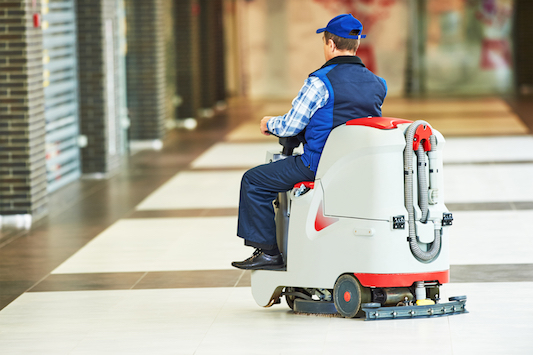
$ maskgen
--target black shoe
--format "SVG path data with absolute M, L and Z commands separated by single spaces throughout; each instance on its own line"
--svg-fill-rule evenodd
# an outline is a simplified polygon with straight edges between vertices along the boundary
M 264 253 L 259 249 L 256 250 L 251 257 L 241 262 L 232 262 L 232 266 L 240 269 L 255 270 L 277 270 L 284 269 L 285 265 L 281 254 L 276 255 L 272 256 Z

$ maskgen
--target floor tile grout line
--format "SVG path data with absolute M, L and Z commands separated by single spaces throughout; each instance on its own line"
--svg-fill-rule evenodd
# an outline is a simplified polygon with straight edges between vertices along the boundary
M 43 281 L 51 275 L 52 275 L 52 272 L 50 272 L 39 280 L 26 290 L 23 293 L 23 294 L 29 292 Z
M 140 282 L 142 279 L 146 277 L 146 274 L 147 276 L 149 272 L 148 271 L 146 272 L 131 286 L 129 290 L 133 290 Z
M 204 335 L 201 340 L 198 344 L 193 354 L 196 354 L 199 348 L 202 344 L 206 338 L 211 329 L 220 315 L 222 311 L 222 310 L 227 303 L 231 295 L 231 291 L 230 293 L 229 291 L 227 297 L 224 302 L 219 309 L 216 315 L 214 316 L 212 321 L 207 328 Z
M 234 285 L 233 288 L 237 287 L 237 286 L 243 277 L 246 271 L 242 271 L 238 279 Z

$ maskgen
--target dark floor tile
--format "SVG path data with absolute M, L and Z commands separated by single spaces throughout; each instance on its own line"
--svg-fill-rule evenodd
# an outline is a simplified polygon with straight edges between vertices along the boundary
M 24 234 L 24 231 L 15 228 L 11 228 L 5 227 L 0 229 L 0 248 L 5 245 L 9 243 L 21 235 Z
M 195 217 L 201 217 L 204 213 L 204 209 L 184 209 L 182 210 L 144 210 L 136 211 L 129 215 L 128 218 L 134 218 L 132 219 L 143 218 L 172 218 Z
M 204 217 L 227 216 L 237 216 L 238 212 L 238 208 L 216 208 L 212 209 L 189 209 L 167 210 L 146 210 L 136 211 L 129 215 L 128 218 L 171 218 L 194 217 Z
M 450 270 L 450 276 L 451 282 L 518 282 L 533 281 L 533 264 L 496 264 L 492 265 L 451 265 Z
M 524 95 L 522 96 L 518 95 L 514 95 L 509 97 L 505 98 L 507 102 L 514 112 L 519 116 L 521 120 L 528 128 L 530 133 L 533 133 L 533 95 Z
M 457 211 L 478 211 L 511 210 L 514 208 L 510 202 L 484 202 L 482 203 L 446 203 L 447 208 L 452 212 Z
M 19 280 L 15 281 L 0 281 L 0 296 L 11 295 L 16 295 L 21 290 L 25 291 L 29 289 L 34 283 L 33 281 Z
M 243 166 L 220 167 L 207 167 L 191 168 L 190 171 L 200 172 L 203 171 L 209 172 L 218 171 L 238 171 L 247 170 L 254 167 L 254 166 L 247 165 L 243 165 Z M 257 141 L 254 142 L 257 143 Z
M 21 292 L 15 295 L 1 295 L 0 293 L 0 310 L 6 307 L 11 303 L 17 299 L 23 292 Z
M 240 270 L 195 270 L 193 271 L 176 271 L 154 272 L 149 272 L 133 289 L 148 289 L 171 288 L 192 288 L 215 287 L 235 287 L 245 271 Z
M 131 289 L 147 273 L 143 272 L 125 272 L 123 273 L 101 273 L 79 274 L 52 274 L 40 282 L 29 291 L 30 292 L 67 291 L 98 290 L 124 290 Z
M 244 273 L 239 281 L 237 285 L 237 287 L 251 287 L 251 271 L 244 271 Z
M 528 201 L 524 202 L 512 202 L 514 209 L 519 210 L 528 210 L 533 209 L 533 201 L 529 202 Z
M 492 202 L 452 203 L 446 203 L 447 208 L 452 212 L 455 211 L 492 211 L 515 210 L 528 210 L 533 209 L 533 202 L 526 201 L 522 202 Z
M 0 281 L 0 309 L 2 309 L 8 305 L 13 301 L 19 296 L 30 288 L 34 283 L 33 281 L 18 280 L 16 281 Z
M 484 160 L 486 161 L 468 161 L 462 162 L 444 163 L 445 166 L 470 165 L 507 165 L 526 164 L 528 165 L 533 163 L 533 161 L 531 160 L 498 160 L 490 161 Z

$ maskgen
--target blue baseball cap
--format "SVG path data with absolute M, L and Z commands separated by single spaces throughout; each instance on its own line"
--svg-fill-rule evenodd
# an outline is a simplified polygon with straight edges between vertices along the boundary
M 335 17 L 331 20 L 329 22 L 325 28 L 321 28 L 316 31 L 316 33 L 321 33 L 327 31 L 333 34 L 343 38 L 349 38 L 353 39 L 366 38 L 366 35 L 361 35 L 363 27 L 360 21 L 355 18 L 350 14 L 343 14 Z M 358 34 L 356 35 L 350 34 L 354 29 Z

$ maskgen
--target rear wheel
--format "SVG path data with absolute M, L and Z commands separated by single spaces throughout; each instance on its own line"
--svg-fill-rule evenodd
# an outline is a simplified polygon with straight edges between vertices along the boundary
M 293 295 L 285 294 L 285 298 L 287 305 L 291 308 L 289 309 L 294 310 L 294 304 L 295 296 Z M 291 293 L 295 291 L 296 290 L 292 287 L 287 287 L 285 290 L 285 292 Z
M 334 287 L 333 297 L 335 306 L 338 312 L 345 318 L 353 318 L 358 314 L 361 308 L 363 289 L 358 280 L 352 275 L 346 274 L 339 277 Z

